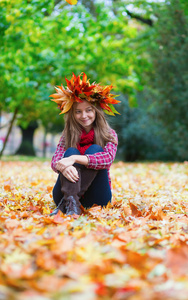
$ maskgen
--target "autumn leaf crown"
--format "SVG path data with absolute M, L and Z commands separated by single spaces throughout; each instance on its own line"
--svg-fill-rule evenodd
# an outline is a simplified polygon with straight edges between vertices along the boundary
M 60 115 L 67 112 L 72 108 L 73 103 L 78 102 L 82 102 L 84 99 L 93 104 L 99 103 L 100 107 L 104 110 L 105 113 L 112 115 L 119 114 L 114 107 L 113 105 L 121 102 L 113 98 L 115 95 L 109 93 L 113 87 L 112 85 L 104 86 L 94 83 L 90 84 L 89 79 L 87 79 L 87 75 L 85 73 L 81 73 L 78 77 L 73 73 L 72 77 L 70 81 L 66 78 L 65 79 L 67 83 L 67 87 L 65 89 L 63 85 L 55 87 L 56 92 L 49 97 L 53 97 L 52 101 L 56 102 L 61 111 Z

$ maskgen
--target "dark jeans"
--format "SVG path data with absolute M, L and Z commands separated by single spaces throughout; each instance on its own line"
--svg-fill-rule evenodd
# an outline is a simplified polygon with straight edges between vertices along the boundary
M 102 169 L 104 170 L 98 170 L 98 172 L 95 178 L 88 189 L 80 200 L 81 204 L 86 208 L 88 208 L 95 204 L 103 206 L 106 206 L 109 201 L 111 201 L 111 199 L 112 195 L 108 177 L 107 169 Z M 57 179 L 57 181 L 53 189 L 53 196 L 54 202 L 55 202 L 57 206 L 63 196 L 61 189 L 60 174 Z M 85 154 L 93 154 L 99 152 L 103 152 L 103 150 L 101 146 L 95 144 L 91 146 L 85 151 Z M 68 157 L 72 155 L 80 155 L 80 152 L 75 148 L 72 147 L 67 149 L 64 155 L 64 157 Z M 75 166 L 80 166 L 77 164 L 75 164 Z

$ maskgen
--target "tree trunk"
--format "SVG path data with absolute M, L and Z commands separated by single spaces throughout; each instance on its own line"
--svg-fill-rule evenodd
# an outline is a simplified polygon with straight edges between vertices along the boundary
M 46 142 L 47 132 L 46 128 L 44 128 L 44 132 L 43 143 L 43 157 L 46 157 L 46 146 L 47 148 Z
M 10 134 L 15 120 L 18 112 L 18 108 L 16 108 L 13 115 L 12 120 L 10 122 L 10 126 L 7 133 L 3 146 L 3 147 L 0 153 L 0 157 L 1 157 L 3 153 L 5 148 Z
M 37 155 L 35 153 L 33 142 L 34 132 L 38 127 L 38 125 L 36 121 L 33 121 L 32 123 L 31 121 L 26 129 L 21 126 L 19 126 L 22 132 L 22 141 L 20 146 L 16 153 L 16 155 L 22 155 L 33 156 Z

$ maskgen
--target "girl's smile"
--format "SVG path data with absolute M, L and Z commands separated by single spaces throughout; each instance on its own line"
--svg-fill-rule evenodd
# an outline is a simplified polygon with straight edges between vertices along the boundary
M 76 121 L 84 128 L 86 132 L 89 132 L 91 129 L 93 125 L 94 120 L 95 122 L 96 113 L 92 106 L 88 101 L 82 101 L 84 102 L 76 103 L 74 110 L 74 116 Z

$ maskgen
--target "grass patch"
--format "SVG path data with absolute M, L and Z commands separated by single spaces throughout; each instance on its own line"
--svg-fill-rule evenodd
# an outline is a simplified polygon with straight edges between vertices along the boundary
M 43 162 L 47 161 L 51 161 L 51 158 L 39 157 L 33 156 L 17 155 L 5 155 L 1 157 L 1 160 L 4 161 L 23 161 L 27 162 L 34 161 L 39 161 Z

